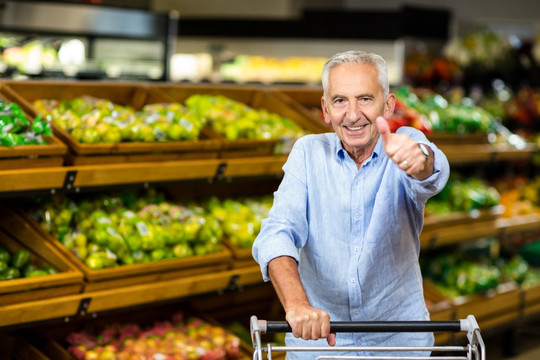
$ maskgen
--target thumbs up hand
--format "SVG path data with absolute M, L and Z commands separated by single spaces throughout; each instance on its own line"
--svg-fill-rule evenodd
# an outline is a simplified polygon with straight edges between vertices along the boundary
M 431 175 L 434 171 L 433 164 L 433 152 L 426 146 L 430 154 L 428 158 L 424 155 L 417 142 L 405 134 L 401 134 L 391 133 L 387 120 L 380 116 L 376 118 L 376 124 L 382 139 L 383 147 L 387 155 L 398 167 L 404 171 L 410 176 L 416 179 L 421 180 L 425 179 Z

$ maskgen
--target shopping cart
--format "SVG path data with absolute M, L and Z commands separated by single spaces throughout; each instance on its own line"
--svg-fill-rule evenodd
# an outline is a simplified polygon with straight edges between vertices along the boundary
M 414 360 L 425 359 L 465 360 L 469 359 L 485 360 L 485 348 L 477 321 L 473 315 L 469 315 L 466 319 L 451 321 L 395 321 L 373 322 L 331 322 L 331 333 L 348 332 L 454 332 L 467 332 L 468 345 L 462 346 L 443 346 L 421 347 L 416 346 L 392 347 L 378 347 L 356 346 L 352 347 L 336 346 L 310 346 L 300 347 L 274 346 L 269 342 L 265 348 L 261 343 L 261 335 L 267 333 L 283 333 L 292 331 L 288 323 L 284 321 L 274 321 L 258 320 L 256 316 L 252 316 L 250 320 L 250 328 L 254 351 L 252 360 L 263 360 L 263 352 L 267 353 L 267 359 L 272 360 L 272 352 L 282 352 L 305 351 L 329 354 L 316 356 L 316 360 L 327 359 L 347 360 L 384 359 Z M 406 353 L 409 352 L 432 352 L 430 357 L 415 356 L 393 357 L 388 356 L 388 351 Z M 381 353 L 383 356 L 347 356 L 331 355 L 331 352 L 364 352 Z

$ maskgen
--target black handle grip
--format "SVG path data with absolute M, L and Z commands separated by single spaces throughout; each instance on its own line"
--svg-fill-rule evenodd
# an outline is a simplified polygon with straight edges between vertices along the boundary
M 344 333 L 359 332 L 458 332 L 462 331 L 460 321 L 378 321 L 356 322 L 343 322 L 338 321 L 334 322 L 330 322 L 331 333 L 346 332 Z M 266 333 L 281 333 L 292 332 L 290 325 L 285 321 L 267 321 L 266 328 Z

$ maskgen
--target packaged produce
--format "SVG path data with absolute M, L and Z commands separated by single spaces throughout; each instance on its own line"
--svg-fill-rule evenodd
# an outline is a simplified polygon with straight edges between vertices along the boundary
M 116 104 L 108 100 L 86 96 L 76 98 L 72 100 L 41 99 L 34 101 L 33 105 L 40 114 L 63 130 L 67 132 L 76 140 L 83 143 L 151 142 L 164 141 L 197 140 L 206 120 L 178 103 L 147 104 L 139 112 L 130 106 Z
M 0 98 L 0 144 L 4 146 L 10 147 L 22 145 L 34 145 L 47 144 L 42 136 L 50 136 L 52 131 L 49 123 L 40 116 L 38 116 L 32 120 L 28 118 L 19 105 L 15 103 L 9 103 Z
M 260 230 L 262 219 L 266 218 L 271 207 L 273 200 L 271 196 L 265 196 L 263 197 L 253 197 L 237 199 L 233 199 L 229 198 L 221 200 L 216 197 L 210 198 L 206 203 L 211 215 L 219 221 L 223 229 L 224 236 L 235 246 L 241 249 L 250 249 L 254 241 Z
M 49 233 L 73 253 L 91 269 L 96 269 L 199 255 L 219 252 L 222 235 L 221 226 L 202 207 L 195 205 L 183 205 L 167 201 L 161 195 L 151 191 L 146 194 L 140 195 L 136 201 L 134 193 L 124 193 L 120 195 L 102 195 L 98 197 L 77 199 L 62 197 L 54 198 L 35 210 L 33 216 Z
M 232 141 L 240 139 L 263 140 L 295 139 L 305 134 L 305 131 L 296 123 L 291 119 L 283 117 L 276 113 L 271 112 L 265 109 L 255 109 L 244 103 L 234 100 L 222 95 L 207 95 L 195 94 L 186 99 L 185 104 L 188 110 L 194 112 L 199 116 L 206 119 L 214 131 L 223 136 L 228 140 Z

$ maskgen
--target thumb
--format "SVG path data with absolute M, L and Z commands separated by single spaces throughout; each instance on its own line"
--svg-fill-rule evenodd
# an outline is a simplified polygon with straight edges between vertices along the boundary
M 331 346 L 335 346 L 336 342 L 336 334 L 334 333 L 330 333 L 327 338 L 328 345 Z
M 382 116 L 378 116 L 376 119 L 376 123 L 378 130 L 382 137 L 383 145 L 387 144 L 389 141 L 391 133 L 390 128 L 386 119 L 385 120 Z

